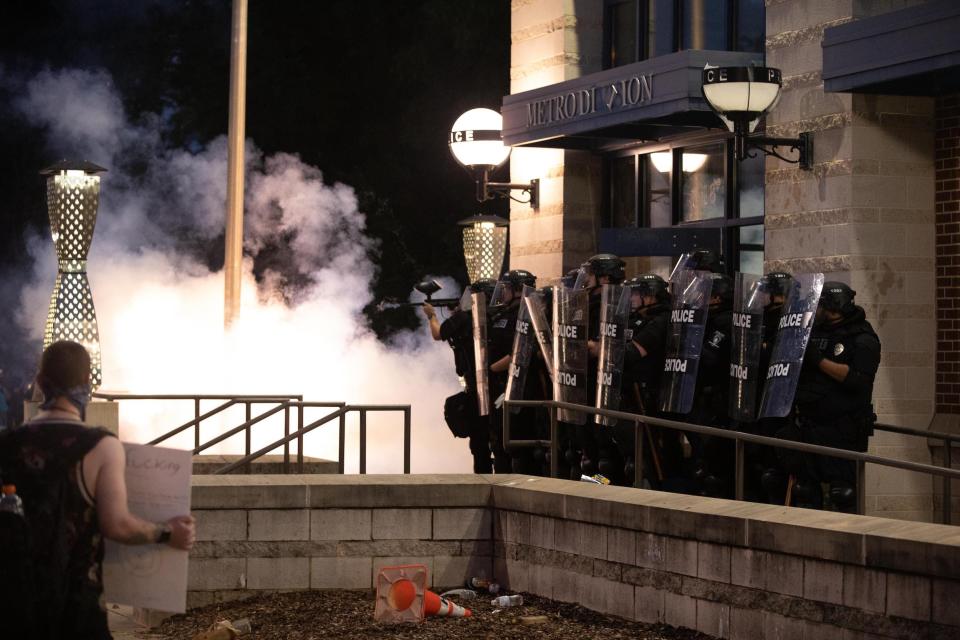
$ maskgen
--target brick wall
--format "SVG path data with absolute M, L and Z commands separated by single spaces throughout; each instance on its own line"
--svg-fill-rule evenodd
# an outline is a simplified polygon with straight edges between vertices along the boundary
M 755 640 L 759 638 L 960 638 L 960 580 L 960 540 L 954 527 L 821 512 L 524 476 L 203 476 L 194 478 L 193 498 L 199 540 L 190 557 L 188 603 L 191 607 L 266 591 L 334 588 L 371 589 L 374 574 L 382 565 L 424 563 L 436 588 L 459 585 L 468 575 L 493 575 L 509 589 L 570 602 L 627 619 L 696 629 L 720 638 Z
M 937 413 L 960 414 L 960 93 L 938 98 L 935 107 L 936 130 L 935 153 L 935 184 L 936 246 L 937 328 L 936 407 Z

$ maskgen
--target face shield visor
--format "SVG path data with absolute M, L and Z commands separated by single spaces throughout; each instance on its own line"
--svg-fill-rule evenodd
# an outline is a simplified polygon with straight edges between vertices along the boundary
M 460 298 L 459 305 L 460 310 L 465 311 L 470 311 L 472 307 L 472 290 L 468 287 L 464 289 L 464 290 Z
M 511 283 L 504 281 L 499 281 L 496 285 L 490 300 L 490 306 L 494 307 L 506 305 L 513 301 L 516 296 Z

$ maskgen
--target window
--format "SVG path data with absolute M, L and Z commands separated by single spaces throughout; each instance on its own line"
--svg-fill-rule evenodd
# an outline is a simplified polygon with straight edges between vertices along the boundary
M 648 153 L 636 150 L 609 157 L 606 162 L 609 185 L 606 207 L 609 226 L 654 228 L 675 227 L 706 227 L 721 235 L 721 251 L 730 270 L 761 274 L 763 270 L 764 248 L 764 159 L 762 155 L 738 163 L 734 161 L 732 139 L 725 139 L 717 142 Z
M 765 37 L 765 0 L 606 0 L 604 15 L 604 68 L 612 68 L 685 49 L 730 50 L 764 53 Z

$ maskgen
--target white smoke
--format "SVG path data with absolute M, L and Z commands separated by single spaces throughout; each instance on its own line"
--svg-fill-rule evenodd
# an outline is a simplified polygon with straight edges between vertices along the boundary
M 398 336 L 386 346 L 366 326 L 362 310 L 370 301 L 375 268 L 368 255 L 373 243 L 364 233 L 365 219 L 351 186 L 325 184 L 321 171 L 291 154 L 264 155 L 248 140 L 245 250 L 250 256 L 279 243 L 288 248 L 286 263 L 256 283 L 249 257 L 245 262 L 241 318 L 227 334 L 223 329 L 223 274 L 211 272 L 182 247 L 210 245 L 223 230 L 226 186 L 226 142 L 222 136 L 192 150 L 166 148 L 163 142 L 163 118 L 153 113 L 130 120 L 109 76 L 101 71 L 45 71 L 21 87 L 15 108 L 32 124 L 48 129 L 50 150 L 59 156 L 90 160 L 110 168 L 101 185 L 101 205 L 88 271 L 98 316 L 103 356 L 103 389 L 135 393 L 302 394 L 306 400 L 412 405 L 414 472 L 464 472 L 471 468 L 467 442 L 453 439 L 442 419 L 443 400 L 458 389 L 449 347 L 431 340 L 425 327 Z M 41 337 L 57 264 L 49 237 L 27 239 L 36 268 L 23 287 L 17 319 L 37 338 Z M 177 406 L 121 402 L 121 426 L 123 439 L 144 442 L 193 417 L 192 401 Z M 399 413 L 370 416 L 368 470 L 384 472 L 401 471 L 402 418 Z M 336 458 L 336 421 L 306 436 L 306 455 Z M 282 414 L 253 428 L 254 450 L 282 436 Z M 204 423 L 203 441 L 215 437 L 225 425 L 241 423 L 243 408 L 236 407 L 225 421 Z M 347 435 L 347 470 L 356 469 L 356 419 L 352 417 Z M 242 434 L 210 452 L 239 453 L 244 449 Z M 192 447 L 191 431 L 169 442 L 173 446 Z M 305 413 L 308 424 L 325 413 L 316 408 Z M 204 412 L 219 404 L 210 401 L 202 406 Z M 456 284 L 445 282 L 445 295 Z

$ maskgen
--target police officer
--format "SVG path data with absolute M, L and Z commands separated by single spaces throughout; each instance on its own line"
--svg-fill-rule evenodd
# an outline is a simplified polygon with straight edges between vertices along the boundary
M 699 424 L 717 427 L 729 427 L 727 414 L 729 402 L 730 339 L 732 332 L 732 309 L 734 290 L 733 280 L 727 274 L 711 273 L 712 289 L 697 380 L 692 421 Z M 732 497 L 733 485 L 733 442 L 727 438 L 693 437 L 694 459 L 700 458 L 700 463 L 695 472 L 695 478 L 701 482 L 700 491 L 706 495 L 714 497 Z
M 659 275 L 647 273 L 638 276 L 625 283 L 631 290 L 630 340 L 627 345 L 624 363 L 623 402 L 628 411 L 634 411 L 650 416 L 659 416 L 658 405 L 661 379 L 666 355 L 666 347 L 670 326 L 669 317 L 671 306 L 669 286 Z M 644 466 L 646 479 L 655 488 L 667 488 L 680 472 L 682 463 L 682 450 L 679 431 L 645 425 L 640 435 L 644 438 Z M 631 424 L 629 434 L 622 434 L 618 437 L 625 460 L 625 482 L 632 483 L 635 471 L 633 461 L 633 428 Z
M 862 307 L 854 304 L 855 291 L 842 282 L 826 282 L 823 288 L 812 334 L 805 353 L 796 395 L 796 431 L 791 439 L 853 451 L 866 451 L 875 420 L 872 404 L 873 383 L 881 358 L 881 344 Z M 803 466 L 799 471 L 793 491 L 797 506 L 822 507 L 821 483 L 828 483 L 830 502 L 835 509 L 853 513 L 856 509 L 856 466 L 854 461 L 822 456 L 803 456 Z
M 453 351 L 456 373 L 461 379 L 464 391 L 448 398 L 444 406 L 445 418 L 453 431 L 468 435 L 474 473 L 492 473 L 488 420 L 478 415 L 475 364 L 471 312 L 459 306 L 454 309 L 449 317 L 441 323 L 433 306 L 424 302 L 422 311 L 428 320 L 433 339 L 446 341 Z M 497 281 L 490 279 L 482 279 L 471 284 L 468 291 L 472 293 L 483 293 L 489 301 Z
M 581 267 L 586 277 L 585 286 L 589 292 L 588 313 L 588 364 L 587 375 L 588 405 L 595 406 L 596 384 L 596 375 L 600 341 L 600 325 L 602 284 L 622 284 L 625 279 L 625 262 L 614 254 L 598 254 L 589 258 Z M 592 418 L 587 421 L 588 427 L 578 430 L 578 443 L 581 450 L 581 472 L 586 475 L 602 474 L 615 483 L 622 483 L 623 463 L 620 453 L 615 441 L 607 430 L 600 431 L 598 436 L 595 429 L 589 428 L 596 423 Z
M 504 394 L 509 370 L 517 318 L 522 297 L 523 286 L 536 286 L 536 276 L 526 270 L 512 270 L 505 273 L 497 284 L 488 313 L 488 347 L 490 367 L 490 389 L 491 399 L 497 399 Z M 503 409 L 502 404 L 491 411 L 490 432 L 490 441 L 494 459 L 494 469 L 496 473 L 509 473 L 513 470 L 509 453 L 503 448 Z

